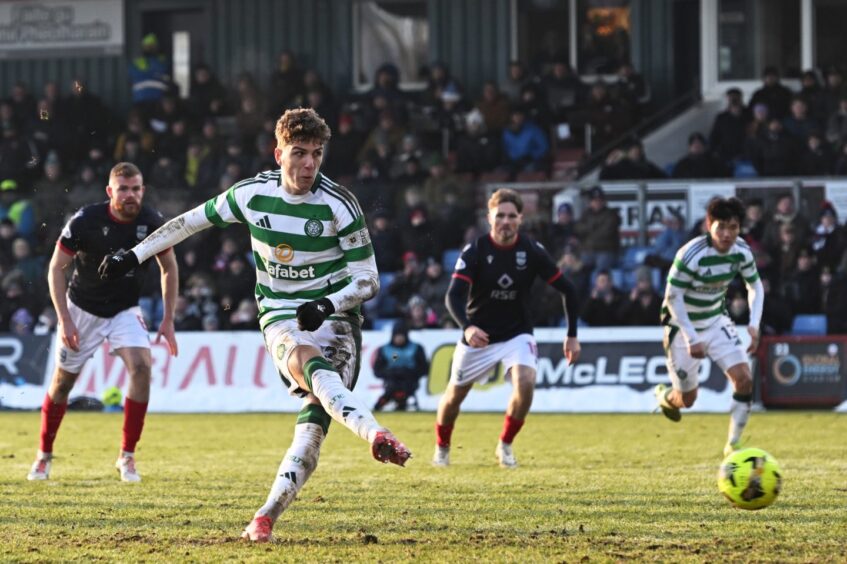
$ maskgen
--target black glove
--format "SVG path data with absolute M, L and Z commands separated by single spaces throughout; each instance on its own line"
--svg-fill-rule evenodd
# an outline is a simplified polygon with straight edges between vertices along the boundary
M 296 311 L 296 316 L 299 330 L 314 331 L 318 329 L 328 316 L 334 313 L 335 309 L 331 301 L 327 298 L 321 298 L 321 299 L 305 303 L 299 306 Z
M 114 280 L 124 276 L 139 265 L 138 258 L 133 252 L 122 250 L 115 254 L 105 256 L 98 269 L 98 274 L 102 280 Z

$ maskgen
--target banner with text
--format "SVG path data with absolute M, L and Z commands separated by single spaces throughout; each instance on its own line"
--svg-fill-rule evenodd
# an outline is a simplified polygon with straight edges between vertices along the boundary
M 654 328 L 581 329 L 582 356 L 576 366 L 568 366 L 562 350 L 564 329 L 540 329 L 535 332 L 539 353 L 537 387 L 532 410 L 539 412 L 650 412 L 655 406 L 652 390 L 656 383 L 669 382 L 661 342 L 662 330 Z M 182 333 L 178 335 L 180 355 L 172 358 L 163 344 L 153 345 L 152 385 L 150 411 L 165 412 L 299 411 L 300 400 L 289 396 L 281 383 L 260 335 L 253 332 L 220 332 L 216 333 Z M 421 379 L 417 397 L 420 410 L 435 410 L 449 379 L 453 348 L 459 335 L 457 330 L 411 331 L 412 340 L 421 343 L 431 361 L 430 373 Z M 101 397 L 105 389 L 114 386 L 126 391 L 128 373 L 120 359 L 108 353 L 105 343 L 85 366 L 70 396 Z M 732 391 L 724 375 L 708 359 L 703 362 L 699 376 L 700 391 L 694 411 L 726 411 Z M 464 411 L 501 411 L 506 409 L 512 386 L 505 382 L 503 371 L 497 369 L 485 383 L 477 385 L 462 405 Z M 363 334 L 363 361 L 356 392 L 372 406 L 383 392 L 383 383 L 374 376 L 371 366 L 376 349 L 389 341 L 390 333 L 369 331 Z M 51 353 L 39 384 L 0 382 L 0 402 L 7 407 L 34 409 L 41 405 L 53 364 Z
M 781 336 L 779 337 L 768 337 L 763 340 L 765 359 L 761 364 L 762 374 L 762 400 L 765 406 L 822 407 L 833 407 L 843 403 L 847 386 L 847 336 L 805 336 L 801 337 Z
M 65 57 L 83 54 L 99 54 L 116 55 L 122 53 L 124 44 L 124 1 L 117 0 L 0 0 L 0 57 L 43 56 L 47 55 Z

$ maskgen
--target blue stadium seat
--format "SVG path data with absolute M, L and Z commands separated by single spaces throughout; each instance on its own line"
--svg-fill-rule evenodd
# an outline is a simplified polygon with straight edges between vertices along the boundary
M 398 319 L 384 318 L 377 318 L 373 320 L 373 330 L 377 331 L 390 330 L 393 325 Z
M 645 259 L 650 250 L 650 246 L 640 246 L 634 245 L 626 248 L 623 257 L 621 266 L 625 269 L 629 270 L 634 269 L 644 264 Z
M 626 286 L 625 274 L 623 269 L 618 268 L 614 268 L 610 270 L 612 282 L 614 286 L 625 291 L 629 290 L 631 288 Z
M 391 272 L 379 273 L 380 289 L 374 301 L 376 302 L 375 307 L 377 316 L 382 316 L 386 317 L 396 314 L 396 298 L 388 293 L 388 289 L 395 277 L 395 273 Z
M 662 270 L 659 268 L 651 268 L 651 279 L 653 287 L 660 295 L 663 295 L 665 289 L 665 285 L 666 279 L 663 278 L 662 274 Z
M 759 175 L 752 163 L 748 161 L 737 161 L 734 166 L 733 176 L 736 178 L 757 178 Z
M 792 325 L 792 334 L 797 335 L 825 335 L 827 332 L 827 320 L 825 315 L 821 314 L 801 314 L 795 316 Z
M 445 272 L 453 272 L 455 265 L 457 260 L 461 254 L 461 249 L 446 249 L 442 255 L 442 264 Z

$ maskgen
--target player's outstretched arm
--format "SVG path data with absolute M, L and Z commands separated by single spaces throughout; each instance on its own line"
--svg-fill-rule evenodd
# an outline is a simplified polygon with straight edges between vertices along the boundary
M 98 270 L 101 279 L 108 280 L 120 278 L 148 259 L 177 244 L 195 233 L 214 225 L 206 216 L 205 203 L 194 208 L 167 222 L 128 252 L 105 256 Z

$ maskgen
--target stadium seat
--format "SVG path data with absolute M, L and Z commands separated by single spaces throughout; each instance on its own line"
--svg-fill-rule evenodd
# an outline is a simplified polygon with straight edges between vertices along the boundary
M 624 269 L 629 270 L 634 269 L 644 264 L 645 259 L 650 250 L 650 246 L 642 246 L 632 245 L 625 249 L 621 265 Z
M 758 177 L 758 173 L 750 161 L 737 161 L 734 167 L 733 176 L 736 178 L 754 178 Z
M 388 289 L 395 277 L 395 273 L 391 272 L 379 273 L 380 289 L 376 297 L 376 314 L 379 316 L 388 316 L 395 315 L 397 310 L 396 298 L 388 293 Z
M 373 320 L 373 330 L 376 331 L 390 330 L 393 326 L 397 319 L 389 318 L 377 318 Z
M 461 249 L 446 249 L 442 255 L 442 264 L 445 272 L 452 272 L 459 257 L 461 253 Z
M 801 314 L 795 316 L 792 325 L 792 334 L 797 335 L 825 335 L 827 332 L 827 320 L 825 315 L 821 314 Z

